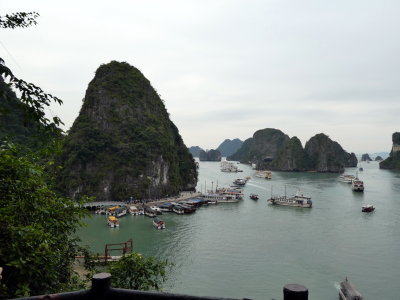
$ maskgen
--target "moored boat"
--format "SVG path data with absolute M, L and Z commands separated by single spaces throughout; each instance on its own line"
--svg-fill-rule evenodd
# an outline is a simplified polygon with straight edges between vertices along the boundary
M 137 206 L 131 205 L 128 210 L 131 215 L 143 215 L 144 213 L 143 209 L 139 209 Z
M 144 210 L 144 215 L 148 216 L 149 217 L 156 217 L 156 212 L 152 209 L 149 207 L 145 207 Z
M 361 300 L 364 298 L 363 297 L 359 291 L 355 289 L 355 288 L 350 281 L 349 281 L 346 276 L 345 280 L 340 283 L 339 296 L 341 300 Z
M 117 217 L 113 216 L 109 216 L 107 220 L 107 224 L 112 228 L 117 227 L 119 227 L 119 222 Z
M 164 202 L 166 203 L 163 203 L 158 206 L 161 211 L 166 212 L 172 212 L 173 206 L 174 206 L 173 204 L 169 202 Z
M 371 212 L 375 210 L 375 207 L 372 205 L 368 205 L 370 204 L 362 206 L 362 212 Z
M 157 218 L 154 218 L 152 222 L 154 227 L 158 229 L 165 229 L 166 227 L 164 221 L 156 217 Z

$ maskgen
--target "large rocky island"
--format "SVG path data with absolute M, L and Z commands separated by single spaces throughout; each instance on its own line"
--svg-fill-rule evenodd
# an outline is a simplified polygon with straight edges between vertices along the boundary
M 249 163 L 256 164 L 257 169 L 266 169 L 288 171 L 304 171 L 327 172 L 343 172 L 345 167 L 353 167 L 357 166 L 357 159 L 354 153 L 347 153 L 337 142 L 333 141 L 326 135 L 321 133 L 316 135 L 306 142 L 304 149 L 300 140 L 296 137 L 291 138 L 278 129 L 267 128 L 255 132 L 252 138 L 247 139 L 239 150 L 227 159 L 238 160 L 244 163 Z
M 75 198 L 85 195 L 95 196 L 97 200 L 124 200 L 130 197 L 139 198 L 150 198 L 176 194 L 181 190 L 195 188 L 197 181 L 197 169 L 193 158 L 184 144 L 176 126 L 170 121 L 168 113 L 163 102 L 149 82 L 138 69 L 126 63 L 113 61 L 98 67 L 93 80 L 89 83 L 81 110 L 66 139 L 61 159 L 63 167 L 59 180 L 61 189 L 70 197 Z
M 393 143 L 391 152 L 389 157 L 383 161 L 381 161 L 379 165 L 381 169 L 400 169 L 400 132 L 394 132 L 392 136 L 392 143 Z

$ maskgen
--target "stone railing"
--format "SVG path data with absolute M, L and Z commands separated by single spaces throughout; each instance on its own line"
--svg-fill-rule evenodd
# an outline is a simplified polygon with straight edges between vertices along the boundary
M 111 274 L 107 273 L 100 273 L 93 276 L 91 289 L 65 293 L 45 295 L 28 297 L 29 298 L 19 298 L 17 299 L 34 300 L 38 300 L 40 299 L 45 300 L 49 299 L 60 300 L 77 300 L 96 299 L 103 300 L 107 299 L 118 300 L 132 299 L 141 300 L 237 300 L 239 299 L 208 297 L 202 297 L 178 294 L 155 292 L 141 291 L 125 289 L 111 288 Z M 303 286 L 296 284 L 286 284 L 283 289 L 283 300 L 308 300 L 308 290 Z M 266 294 L 265 299 L 270 299 Z

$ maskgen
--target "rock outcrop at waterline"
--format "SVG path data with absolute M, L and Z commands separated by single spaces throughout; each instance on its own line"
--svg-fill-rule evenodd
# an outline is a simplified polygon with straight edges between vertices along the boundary
M 280 130 L 268 128 L 256 132 L 253 137 L 245 141 L 240 149 L 233 155 L 227 158 L 231 160 L 238 160 L 244 163 L 249 163 L 256 164 L 258 169 L 266 169 L 286 171 L 305 171 L 328 172 L 343 172 L 345 167 L 353 167 L 357 166 L 357 159 L 354 153 L 348 153 L 337 143 L 324 134 L 317 134 L 309 140 L 303 149 L 300 140 L 296 137 L 290 138 Z
M 394 132 L 392 136 L 392 143 L 393 141 L 392 149 L 388 158 L 382 161 L 381 161 L 379 165 L 381 169 L 400 169 L 400 132 Z
M 82 195 L 95 196 L 97 200 L 123 200 L 130 197 L 139 198 L 149 198 L 175 194 L 184 189 L 194 189 L 197 182 L 197 169 L 193 158 L 184 144 L 176 126 L 171 122 L 163 102 L 150 83 L 139 70 L 126 63 L 113 61 L 101 66 L 97 69 L 94 79 L 89 83 L 81 110 L 66 139 L 60 162 L 64 165 L 59 178 L 60 187 L 68 196 L 76 198 Z

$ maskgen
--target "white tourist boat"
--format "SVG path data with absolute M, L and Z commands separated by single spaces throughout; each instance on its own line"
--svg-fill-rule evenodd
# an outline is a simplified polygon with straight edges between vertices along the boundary
M 209 193 L 205 194 L 202 194 L 200 197 L 207 201 L 211 204 L 226 203 L 235 203 L 239 202 L 240 199 L 235 195 L 224 194 L 218 193 Z
M 357 178 L 353 175 L 345 174 L 343 174 L 339 176 L 339 181 L 350 184 L 353 182 L 351 181 Z
M 351 184 L 352 186 L 352 190 L 355 191 L 363 192 L 364 190 L 364 182 L 361 180 L 357 178 L 356 178 L 352 180 Z
M 227 161 L 222 161 L 220 167 L 221 171 L 224 172 L 242 172 L 233 162 Z
M 289 206 L 294 207 L 311 208 L 312 206 L 312 202 L 311 197 L 307 196 L 305 196 L 298 190 L 295 195 L 288 197 L 286 194 L 286 186 L 285 188 L 285 195 L 281 196 L 282 195 L 273 195 L 271 189 L 271 197 L 267 201 L 274 205 Z

